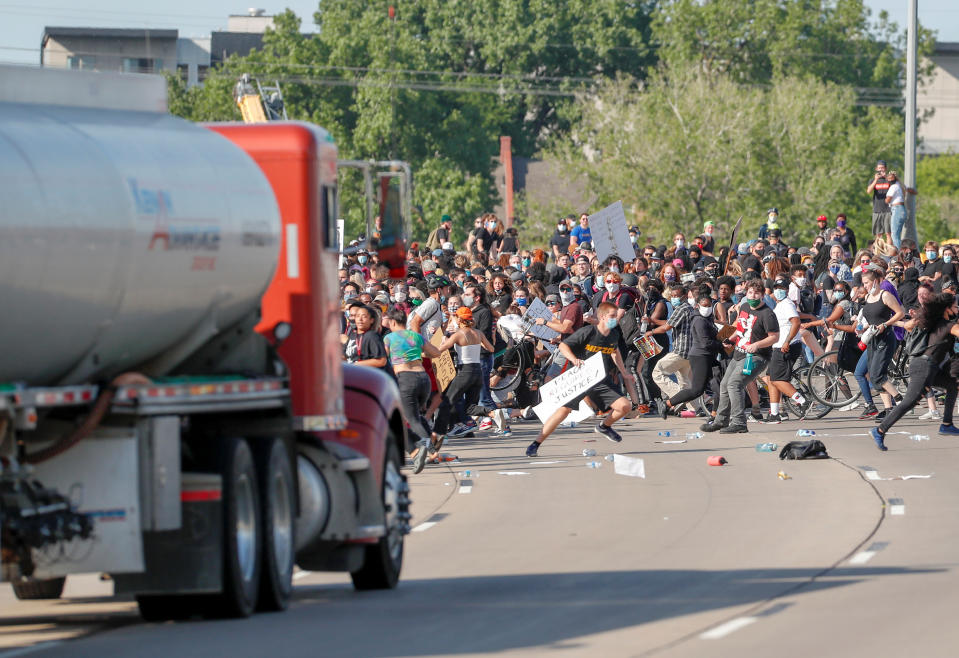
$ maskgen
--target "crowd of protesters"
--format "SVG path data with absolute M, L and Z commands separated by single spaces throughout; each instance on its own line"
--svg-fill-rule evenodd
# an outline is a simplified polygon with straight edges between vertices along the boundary
M 818 404 L 794 386 L 794 368 L 830 352 L 826 364 L 849 370 L 863 397 L 845 408 L 879 424 L 871 433 L 881 451 L 889 428 L 913 408 L 921 419 L 940 421 L 939 434 L 959 435 L 952 422 L 959 365 L 956 297 L 959 263 L 954 245 L 927 241 L 920 246 L 903 236 L 907 190 L 880 160 L 866 191 L 872 199 L 872 235 L 858 240 L 844 214 L 783 222 L 776 208 L 769 209 L 758 232 L 731 245 L 710 220 L 692 234 L 675 232 L 670 244 L 653 245 L 637 226 L 629 227 L 632 257 L 596 256 L 587 213 L 560 218 L 547 245 L 524 245 L 517 231 L 492 213 L 477 217 L 469 234 L 454 242 L 452 219 L 445 214 L 424 243 L 409 245 L 407 278 L 395 281 L 372 253 L 362 251 L 346 258 L 339 275 L 343 303 L 343 354 L 346 361 L 384 370 L 396 378 L 412 440 L 409 447 L 416 473 L 440 458 L 443 440 L 483 432 L 509 437 L 515 419 L 532 419 L 539 385 L 596 353 L 603 353 L 607 376 L 597 385 L 552 413 L 525 454 L 535 457 L 541 444 L 585 400 L 600 419 L 595 430 L 615 442 L 622 439 L 611 425 L 624 416 L 701 417 L 703 432 L 746 433 L 750 422 L 780 423 L 787 419 L 785 401 L 804 416 Z M 511 350 L 526 347 L 532 364 L 507 393 L 497 392 Z M 811 244 L 786 244 L 784 231 L 799 221 L 815 221 L 817 230 Z M 457 369 L 455 378 L 442 390 L 430 362 L 450 351 Z M 529 337 L 532 324 L 549 326 L 557 335 L 549 346 Z M 535 298 L 541 300 L 553 317 L 525 321 L 524 314 Z M 900 363 L 900 379 L 893 381 L 892 363 Z M 543 377 L 533 376 L 541 364 Z

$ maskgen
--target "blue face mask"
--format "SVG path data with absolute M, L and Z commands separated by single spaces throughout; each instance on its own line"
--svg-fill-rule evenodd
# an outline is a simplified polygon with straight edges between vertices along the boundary
M 612 329 L 616 327 L 618 323 L 618 322 L 617 318 L 613 317 L 612 318 L 608 318 L 606 322 L 606 325 L 608 329 Z
M 839 265 L 833 265 L 829 267 L 830 272 L 833 274 L 838 274 L 840 267 Z
M 529 301 L 525 298 L 517 298 L 514 300 L 517 305 L 521 307 L 525 307 L 527 305 L 527 301 Z
M 742 295 L 737 293 L 733 294 L 731 299 L 734 304 L 738 304 L 742 299 Z
M 358 262 L 362 265 L 365 265 L 368 261 L 368 256 L 364 255 L 360 255 L 358 258 Z
M 841 291 L 838 291 L 834 293 L 834 299 L 838 301 L 843 299 L 845 296 L 845 292 Z
M 943 255 L 943 262 L 947 264 L 951 263 L 953 259 L 952 255 L 950 254 L 947 254 Z
M 776 300 L 781 301 L 785 299 L 787 295 L 787 291 L 784 289 L 776 289 L 773 294 Z
M 937 252 L 933 250 L 928 250 L 927 249 L 926 254 L 928 260 L 933 260 L 937 257 Z
M 526 267 L 530 266 L 531 262 L 531 259 L 527 258 L 523 258 L 525 259 L 522 259 L 522 264 L 525 268 Z

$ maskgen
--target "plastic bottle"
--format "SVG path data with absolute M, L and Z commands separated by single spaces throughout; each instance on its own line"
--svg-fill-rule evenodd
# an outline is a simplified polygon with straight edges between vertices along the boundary
M 468 469 L 458 474 L 461 478 L 466 479 L 474 479 L 479 477 L 480 473 L 474 470 Z
M 609 454 L 604 457 L 605 461 L 612 462 L 616 461 L 615 460 L 615 455 L 613 454 Z
M 796 434 L 797 437 L 811 437 L 816 435 L 816 432 L 813 430 L 803 429 L 799 429 Z
M 685 436 L 686 440 L 693 440 L 700 439 L 704 437 L 704 433 L 699 431 L 696 432 L 688 433 L 687 432 Z
M 598 453 L 596 451 L 595 449 L 587 448 L 582 451 L 583 456 L 589 457 L 594 456 Z
M 931 439 L 928 435 L 914 434 L 915 435 L 910 435 L 909 438 L 914 441 L 927 441 Z
M 752 353 L 747 353 L 743 363 L 742 369 L 742 373 L 748 376 L 752 374 L 754 366 L 753 357 Z
M 858 343 L 858 347 L 860 351 L 864 351 L 867 349 L 869 341 L 872 339 L 877 332 L 876 326 L 869 326 L 862 334 Z
M 672 435 L 671 431 L 660 431 L 659 433 L 658 431 L 658 436 L 663 437 L 668 437 L 672 436 Z
M 756 444 L 755 449 L 758 452 L 774 452 L 778 447 L 776 443 L 768 442 Z
M 597 469 L 601 467 L 601 462 L 595 461 L 589 461 L 591 462 L 587 462 L 586 466 L 589 468 L 593 469 Z

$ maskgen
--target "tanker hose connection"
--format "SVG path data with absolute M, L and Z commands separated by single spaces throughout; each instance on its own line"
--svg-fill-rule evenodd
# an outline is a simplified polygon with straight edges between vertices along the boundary
M 23 456 L 23 462 L 30 464 L 36 464 L 53 458 L 65 452 L 77 444 L 97 428 L 110 408 L 118 388 L 124 386 L 148 385 L 151 383 L 149 379 L 138 373 L 125 373 L 116 377 L 100 394 L 94 404 L 90 413 L 76 430 L 58 440 L 53 444 L 34 453 L 28 453 Z

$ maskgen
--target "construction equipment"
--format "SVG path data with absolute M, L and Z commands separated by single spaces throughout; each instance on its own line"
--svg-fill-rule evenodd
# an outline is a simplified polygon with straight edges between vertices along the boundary
M 287 120 L 287 114 L 278 80 L 274 82 L 274 86 L 262 86 L 257 79 L 251 77 L 249 73 L 244 73 L 239 79 L 234 89 L 234 99 L 240 110 L 244 123 L 262 123 L 279 120 Z

